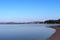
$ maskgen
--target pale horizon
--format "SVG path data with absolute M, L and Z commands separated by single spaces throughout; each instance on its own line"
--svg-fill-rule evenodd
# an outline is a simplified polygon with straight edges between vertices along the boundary
M 52 20 L 60 19 L 60 0 L 0 0 L 0 22 L 24 22 L 37 21 L 42 21 L 49 20 L 54 19 Z

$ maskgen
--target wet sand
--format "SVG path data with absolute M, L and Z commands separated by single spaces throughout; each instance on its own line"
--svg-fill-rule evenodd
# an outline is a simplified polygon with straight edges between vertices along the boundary
M 56 32 L 49 38 L 47 39 L 50 40 L 60 40 L 60 26 L 53 26 L 55 27 L 50 27 L 56 29 Z

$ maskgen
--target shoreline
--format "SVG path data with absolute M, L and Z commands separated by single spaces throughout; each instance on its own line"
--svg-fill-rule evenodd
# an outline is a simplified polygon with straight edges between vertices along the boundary
M 60 40 L 60 26 L 51 26 L 50 28 L 56 29 L 56 32 L 53 34 L 52 35 L 49 39 L 48 37 L 48 40 Z

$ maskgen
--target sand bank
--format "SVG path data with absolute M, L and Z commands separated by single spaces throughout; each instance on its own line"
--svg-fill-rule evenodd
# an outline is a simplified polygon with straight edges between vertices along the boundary
M 49 38 L 47 39 L 50 40 L 60 40 L 60 26 L 53 26 L 55 27 L 50 27 L 56 29 L 56 32 Z

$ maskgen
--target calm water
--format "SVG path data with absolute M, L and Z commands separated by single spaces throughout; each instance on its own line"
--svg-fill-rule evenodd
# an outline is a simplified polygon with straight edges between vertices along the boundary
M 45 40 L 51 36 L 55 31 L 55 29 L 49 28 L 47 27 L 50 26 L 55 26 L 53 25 L 57 26 L 55 25 L 60 25 L 60 24 L 0 24 L 0 40 Z

